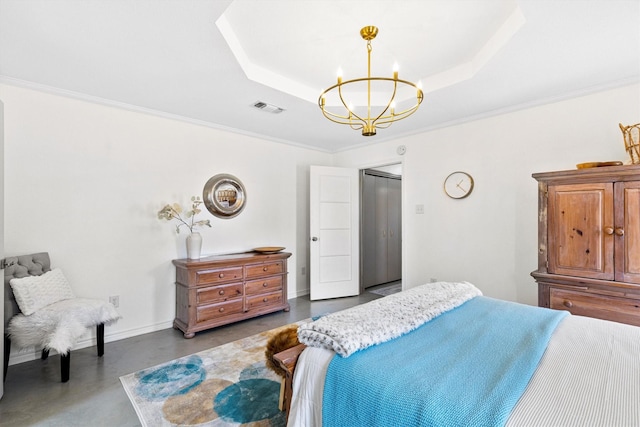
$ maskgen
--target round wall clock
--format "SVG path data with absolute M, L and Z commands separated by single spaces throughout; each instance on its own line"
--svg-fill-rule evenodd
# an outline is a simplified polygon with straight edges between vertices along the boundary
M 470 195 L 474 187 L 474 181 L 471 175 L 465 172 L 460 171 L 456 171 L 447 176 L 444 182 L 444 192 L 450 197 L 454 199 L 461 199 Z

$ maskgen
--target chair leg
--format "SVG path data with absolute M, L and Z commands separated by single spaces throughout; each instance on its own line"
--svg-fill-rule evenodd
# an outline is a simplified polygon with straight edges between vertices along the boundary
M 61 354 L 61 382 L 68 382 L 70 377 L 70 351 L 66 354 Z M 10 353 L 11 341 L 8 334 L 4 334 L 4 359 L 3 382 L 6 378 Z M 99 324 L 97 327 L 97 349 L 99 358 L 104 355 L 104 324 Z M 46 360 L 49 355 L 49 349 L 42 349 L 41 360 Z
M 61 382 L 65 383 L 69 381 L 70 371 L 70 352 L 69 350 L 66 354 L 62 354 L 61 357 Z
M 3 376 L 3 383 L 6 379 L 6 378 L 10 353 L 11 341 L 8 334 L 4 334 L 4 355 Z
M 103 356 L 104 352 L 104 324 L 102 323 L 97 325 L 97 349 L 98 355 L 99 357 Z

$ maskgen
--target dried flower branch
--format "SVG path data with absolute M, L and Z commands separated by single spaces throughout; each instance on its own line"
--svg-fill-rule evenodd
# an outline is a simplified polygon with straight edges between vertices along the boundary
M 190 233 L 193 233 L 194 229 L 199 226 L 204 226 L 211 227 L 210 220 L 203 220 L 195 221 L 195 216 L 201 212 L 199 206 L 203 203 L 199 196 L 193 196 L 191 199 L 192 205 L 191 209 L 184 212 L 184 218 L 182 217 L 183 209 L 179 204 L 175 203 L 172 205 L 166 204 L 158 213 L 158 219 L 163 220 L 163 219 L 169 221 L 173 219 L 177 220 L 176 231 L 178 234 L 180 231 L 180 227 L 185 226 L 188 228 Z

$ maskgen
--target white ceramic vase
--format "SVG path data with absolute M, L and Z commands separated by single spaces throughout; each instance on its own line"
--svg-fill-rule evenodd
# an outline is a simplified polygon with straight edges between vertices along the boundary
M 199 259 L 201 254 L 202 242 L 202 236 L 197 232 L 193 232 L 187 236 L 186 242 L 187 248 L 187 257 L 190 259 Z

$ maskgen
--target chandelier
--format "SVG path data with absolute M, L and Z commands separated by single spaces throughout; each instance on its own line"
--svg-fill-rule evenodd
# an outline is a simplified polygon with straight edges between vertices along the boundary
M 361 37 L 367 41 L 368 71 L 367 77 L 343 81 L 341 71 L 338 72 L 337 83 L 324 91 L 320 96 L 318 103 L 324 116 L 335 123 L 348 125 L 355 130 L 362 130 L 362 136 L 375 136 L 377 128 L 383 129 L 389 127 L 393 122 L 401 120 L 413 114 L 418 108 L 423 99 L 423 92 L 421 86 L 408 81 L 399 79 L 397 65 L 393 68 L 393 77 L 371 77 L 371 53 L 372 49 L 371 42 L 376 36 L 378 32 L 378 28 L 374 26 L 366 26 L 360 30 Z M 396 97 L 400 88 L 409 89 L 415 93 L 415 101 L 410 101 L 413 105 L 403 109 L 397 110 Z M 356 96 L 358 91 L 355 87 L 360 87 L 360 93 L 362 100 L 362 105 L 366 104 L 366 110 L 364 107 L 354 108 L 350 99 L 345 99 L 346 96 Z M 382 87 L 391 93 L 387 96 L 378 97 L 378 92 L 374 93 L 375 101 L 372 109 L 372 82 L 378 88 Z M 327 95 L 332 97 L 340 110 L 339 114 L 328 109 Z M 353 90 L 352 95 L 344 94 L 348 90 Z M 366 83 L 366 93 L 361 87 Z

